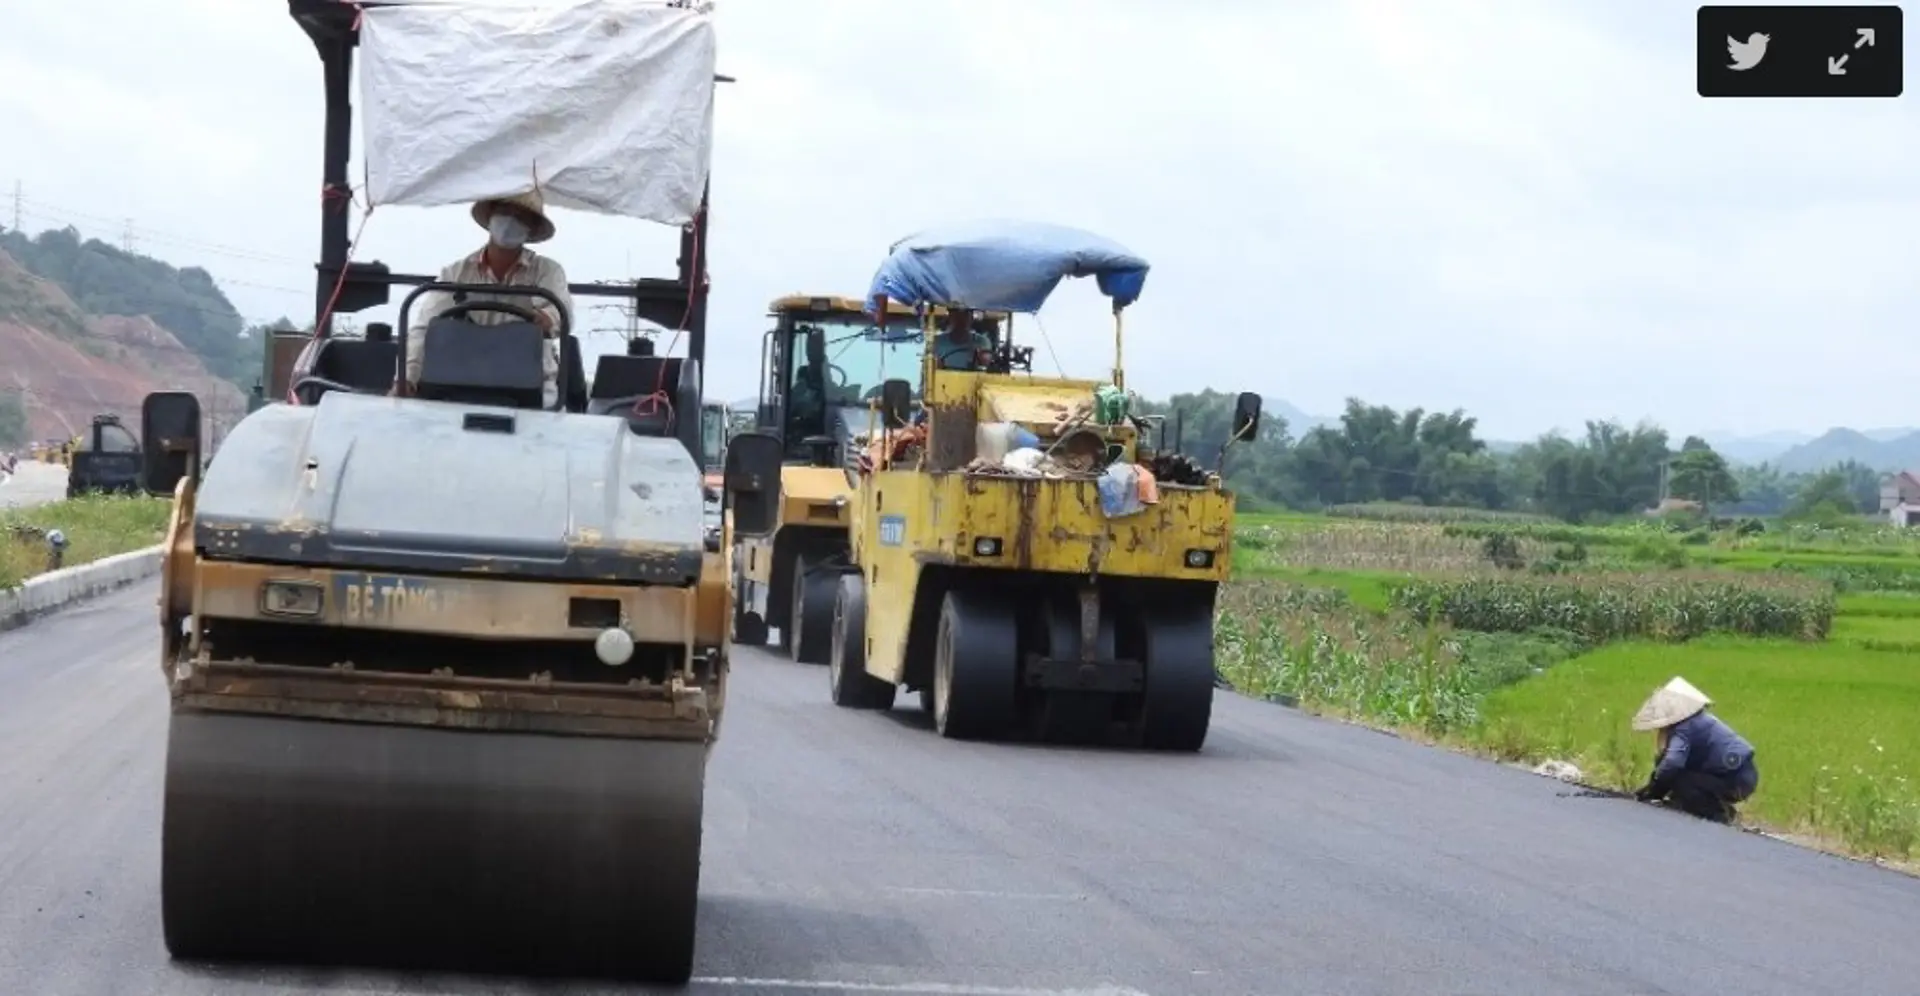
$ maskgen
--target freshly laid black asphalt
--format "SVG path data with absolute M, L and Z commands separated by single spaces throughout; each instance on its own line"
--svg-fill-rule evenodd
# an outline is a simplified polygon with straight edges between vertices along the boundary
M 905 694 L 891 715 L 846 711 L 829 704 L 824 670 L 742 651 L 710 777 L 697 979 L 686 993 L 879 993 L 1005 996 L 1220 994 L 1899 994 L 1920 992 L 1920 881 L 1625 801 L 1574 797 L 1556 782 L 1221 693 L 1210 743 L 1198 757 L 942 742 Z M 605 986 L 172 963 L 160 937 L 158 835 L 167 702 L 158 661 L 154 587 L 146 584 L 0 635 L 0 994 L 152 994 L 608 992 Z M 294 846 L 326 846 L 317 828 Z

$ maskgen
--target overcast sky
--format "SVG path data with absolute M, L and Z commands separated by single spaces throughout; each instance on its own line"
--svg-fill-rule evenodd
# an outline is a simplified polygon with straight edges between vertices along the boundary
M 1593 417 L 1656 418 L 1678 432 L 1920 424 L 1920 356 L 1912 329 L 1920 206 L 1920 116 L 1906 100 L 1705 100 L 1694 95 L 1694 5 L 1662 0 L 1287 0 L 1083 0 L 718 0 L 720 70 L 740 80 L 719 90 L 713 192 L 710 386 L 728 400 L 753 393 L 767 301 L 787 291 L 862 293 L 888 242 L 917 229 L 971 217 L 1024 216 L 1090 228 L 1125 243 L 1155 267 L 1128 322 L 1129 385 L 1151 396 L 1203 387 L 1250 389 L 1328 414 L 1349 394 L 1398 407 L 1466 408 L 1494 438 L 1516 438 Z M 69 224 L 117 243 L 130 217 L 137 248 L 176 263 L 206 265 L 249 318 L 307 317 L 318 234 L 321 98 L 318 57 L 277 0 L 71 0 L 9 4 L 0 52 L 0 222 L 10 222 L 12 181 L 22 182 L 29 230 Z M 561 212 L 549 252 L 578 280 L 672 274 L 673 230 Z M 462 209 L 395 208 L 374 213 L 358 257 L 424 273 L 475 247 L 482 235 Z M 1094 376 L 1111 364 L 1109 321 L 1092 286 L 1066 286 L 1040 316 L 1068 373 Z M 579 318 L 588 327 L 620 321 L 604 310 Z

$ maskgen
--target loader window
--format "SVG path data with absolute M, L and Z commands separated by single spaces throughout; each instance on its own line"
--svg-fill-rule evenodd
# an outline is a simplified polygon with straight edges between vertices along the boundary
M 839 419 L 834 410 L 864 408 L 869 398 L 878 398 L 881 384 L 888 378 L 906 379 L 918 396 L 921 369 L 922 339 L 918 326 L 904 322 L 889 324 L 883 341 L 877 326 L 863 314 L 844 314 L 796 321 L 788 347 L 786 433 L 790 449 L 807 436 L 833 434 L 832 427 Z M 810 337 L 817 334 L 822 338 L 824 364 L 810 363 L 808 345 Z
M 919 393 L 923 339 L 919 327 L 904 322 L 888 324 L 883 338 L 880 329 L 862 315 L 857 321 L 826 324 L 829 375 L 837 381 L 829 384 L 829 396 L 838 405 L 863 406 L 869 398 L 878 398 L 881 384 L 888 379 L 904 379 L 912 386 L 915 396 Z
M 726 439 L 727 409 L 717 406 L 703 406 L 701 414 L 701 426 L 702 452 L 705 465 L 710 467 L 719 466 Z

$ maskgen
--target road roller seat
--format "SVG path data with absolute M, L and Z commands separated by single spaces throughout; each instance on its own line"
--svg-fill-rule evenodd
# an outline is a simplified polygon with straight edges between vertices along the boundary
M 375 394 L 385 394 L 397 378 L 398 343 L 388 341 L 327 337 L 317 343 L 310 376 L 345 385 L 359 391 Z M 321 395 L 335 388 L 319 383 L 306 383 L 298 389 L 303 403 L 314 404 Z
M 622 416 L 635 434 L 680 439 L 699 461 L 701 389 L 698 361 L 680 357 L 607 354 L 599 357 L 587 405 L 589 413 Z
M 420 371 L 414 394 L 421 399 L 528 409 L 542 409 L 545 391 L 544 352 L 547 348 L 545 333 L 533 322 L 518 320 L 483 325 L 460 317 L 442 315 L 431 320 L 423 331 Z

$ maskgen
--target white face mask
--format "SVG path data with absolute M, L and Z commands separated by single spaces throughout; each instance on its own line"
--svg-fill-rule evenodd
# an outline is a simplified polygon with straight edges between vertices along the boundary
M 516 250 L 522 247 L 531 233 L 530 227 L 515 216 L 502 212 L 496 212 L 490 216 L 488 228 L 492 242 L 504 249 Z

